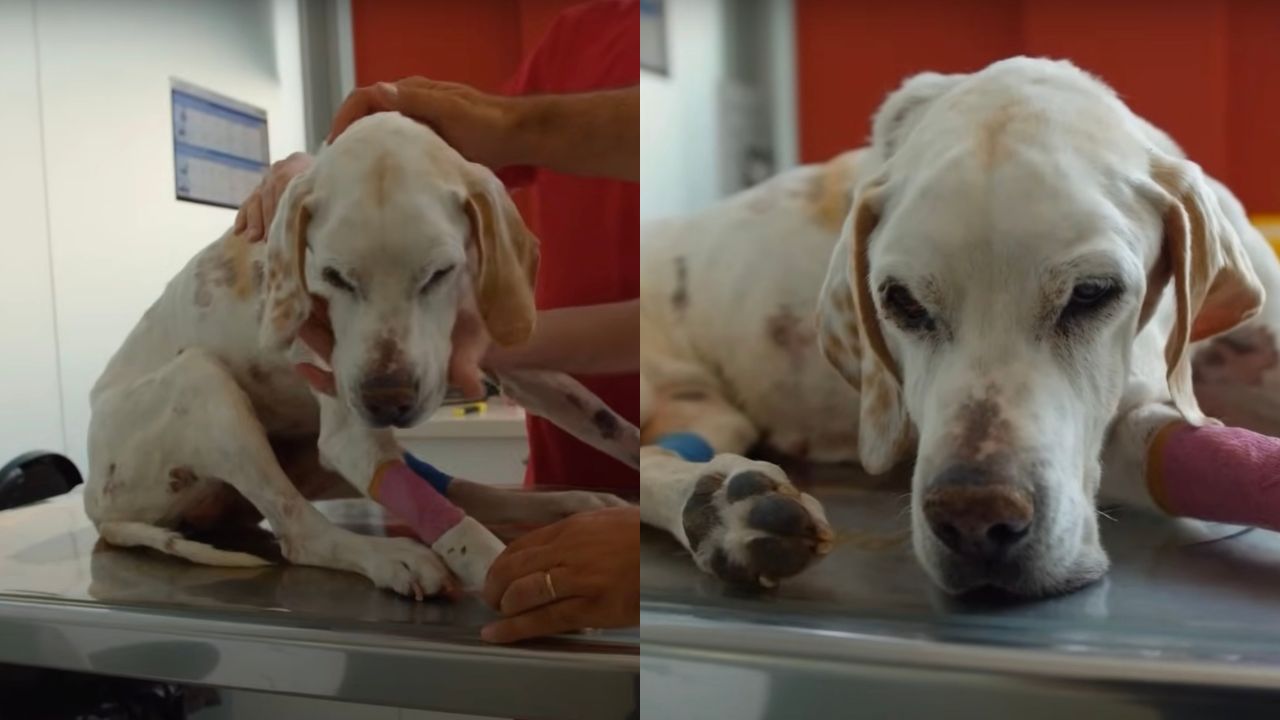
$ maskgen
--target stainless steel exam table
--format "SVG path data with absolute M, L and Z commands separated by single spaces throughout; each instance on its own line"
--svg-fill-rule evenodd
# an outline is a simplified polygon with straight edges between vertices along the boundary
M 1280 718 L 1280 534 L 1157 517 L 1110 508 L 1100 522 L 1113 567 L 1105 581 L 1071 595 L 1022 604 L 992 594 L 958 600 L 934 590 L 910 554 L 905 471 L 883 479 L 869 479 L 850 467 L 789 468 L 797 482 L 821 500 L 841 538 L 831 556 L 773 592 L 747 593 L 731 589 L 697 572 L 672 539 L 645 530 L 642 555 L 641 704 L 645 717 L 660 718 L 994 718 Z
M 85 516 L 79 492 L 27 507 L 0 512 L 0 662 L 216 687 L 270 692 L 378 705 L 526 719 L 636 718 L 638 698 L 638 637 L 635 631 L 566 636 L 515 646 L 491 646 L 479 641 L 479 628 L 495 616 L 478 600 L 414 602 L 377 589 L 356 574 L 296 566 L 243 569 L 205 567 L 142 550 L 126 550 L 104 546 Z M 318 505 L 340 524 L 364 532 L 378 532 L 388 526 L 375 506 L 361 501 L 330 501 Z

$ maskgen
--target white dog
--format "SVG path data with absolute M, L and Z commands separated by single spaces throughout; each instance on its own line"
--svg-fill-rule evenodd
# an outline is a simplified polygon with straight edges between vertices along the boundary
M 1205 423 L 1204 412 L 1264 434 L 1280 436 L 1280 274 L 1275 257 L 1231 193 L 1187 160 L 1168 137 L 1132 113 L 1107 86 L 1068 63 L 1015 57 L 971 75 L 919 74 L 889 96 L 874 118 L 871 147 L 786 173 L 692 218 L 653 223 L 642 232 L 642 426 L 644 443 L 681 430 L 701 435 L 720 454 L 708 463 L 689 462 L 651 445 L 642 451 L 642 511 L 646 522 L 666 529 L 690 550 L 700 568 L 726 578 L 767 584 L 799 571 L 830 547 L 831 534 L 818 503 L 797 491 L 778 467 L 739 456 L 760 440 L 787 454 L 819 461 L 856 461 L 879 474 L 915 452 L 911 507 L 914 551 L 931 579 L 950 592 L 988 584 L 1031 596 L 1066 591 L 1098 579 L 1109 565 L 1097 529 L 1097 494 L 1154 509 L 1142 477 L 1150 434 L 1174 418 Z
M 495 343 L 524 342 L 534 325 L 533 287 L 538 248 L 504 189 L 487 169 L 465 161 L 427 128 L 394 113 L 363 118 L 318 155 L 312 169 L 288 185 L 265 243 L 253 244 L 229 232 L 194 258 L 170 283 L 110 362 L 93 391 L 86 510 L 107 543 L 146 546 L 204 564 L 261 565 L 259 557 L 217 549 L 187 538 L 175 529 L 268 520 L 290 562 L 356 571 L 382 587 L 421 596 L 439 591 L 449 579 L 445 567 L 429 548 L 409 539 L 359 536 L 330 524 L 307 500 L 347 489 L 366 492 L 376 468 L 403 455 L 389 427 L 407 427 L 438 407 L 444 398 L 453 324 L 462 303 L 473 303 Z M 533 413 L 546 415 L 575 436 L 637 467 L 639 432 L 569 377 L 539 370 L 501 374 L 502 386 Z M 589 493 L 519 493 L 458 480 L 450 486 L 449 499 L 481 523 L 545 523 L 581 510 L 622 503 L 614 496 Z M 311 358 L 296 334 L 311 310 L 312 294 L 326 299 L 336 342 L 332 357 L 338 397 L 317 396 L 293 369 L 294 362 Z M 298 459 L 299 446 L 312 456 Z

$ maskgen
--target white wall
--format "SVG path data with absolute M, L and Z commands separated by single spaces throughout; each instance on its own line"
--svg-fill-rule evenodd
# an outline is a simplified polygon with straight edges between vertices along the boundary
M 0 2 L 0 84 L 5 98 L 0 104 L 0 246 L 0 269 L 3 279 L 0 304 L 0 466 L 19 453 L 34 449 L 58 450 L 64 448 L 50 257 L 46 221 L 45 182 L 34 28 L 34 0 L 7 0 Z
M 720 132 L 717 108 L 725 64 L 723 8 L 721 0 L 666 0 L 666 19 L 669 75 L 665 76 L 641 69 L 641 220 L 691 212 L 706 206 L 722 196 L 720 177 Z
M 4 113 L 6 136 L 10 118 L 42 117 L 48 257 L 51 261 L 54 302 L 50 310 L 37 277 L 49 267 L 31 266 L 36 254 L 26 243 L 41 244 L 39 217 L 25 220 L 31 239 L 4 233 L 0 253 L 3 264 L 20 263 L 32 294 L 22 307 L 32 314 L 25 330 L 35 341 L 27 362 L 38 370 L 0 366 L 0 388 L 8 405 L 11 386 L 46 397 L 47 331 L 55 317 L 61 388 L 61 417 L 67 454 L 83 468 L 89 412 L 88 395 L 97 375 L 146 307 L 156 298 L 169 278 L 200 248 L 217 238 L 233 220 L 233 210 L 175 201 L 169 99 L 170 75 L 267 109 L 269 115 L 271 155 L 279 157 L 304 147 L 302 86 L 296 0 L 110 0 L 39 0 L 23 2 L 0 1 L 4 14 L 36 11 L 24 38 L 21 23 L 0 22 L 0 32 L 16 34 L 17 49 L 3 38 Z M 16 183 L 23 186 L 22 207 L 45 205 L 29 185 L 38 186 L 29 152 L 17 155 L 27 168 L 10 165 L 7 150 L 0 168 L 0 188 Z M 33 66 L 39 80 L 37 105 L 28 89 L 25 102 L 11 102 L 10 74 L 29 76 Z M 7 437 L 23 418 L 0 408 L 0 459 L 15 446 Z M 30 127 L 23 145 L 40 146 Z M 3 318 L 0 327 L 7 332 L 14 318 Z M 50 398 L 38 410 L 42 425 Z M 22 55 L 12 68 L 8 54 Z M 47 443 L 43 436 L 24 441 Z

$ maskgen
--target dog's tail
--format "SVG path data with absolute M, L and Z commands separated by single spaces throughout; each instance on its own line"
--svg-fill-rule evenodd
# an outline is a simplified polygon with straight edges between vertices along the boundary
M 269 561 L 247 553 L 222 550 L 207 544 L 187 539 L 178 532 L 157 526 L 139 522 L 118 521 L 114 522 L 102 522 L 98 527 L 101 537 L 110 544 L 122 547 L 147 547 L 197 563 L 206 565 L 230 567 L 256 567 L 270 565 Z

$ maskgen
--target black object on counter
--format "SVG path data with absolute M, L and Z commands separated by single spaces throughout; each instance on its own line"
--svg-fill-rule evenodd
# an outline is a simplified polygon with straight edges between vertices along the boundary
M 0 510 L 24 506 L 52 497 L 64 494 L 83 482 L 83 478 L 73 462 L 63 455 L 46 451 L 32 451 L 19 456 L 0 468 Z

